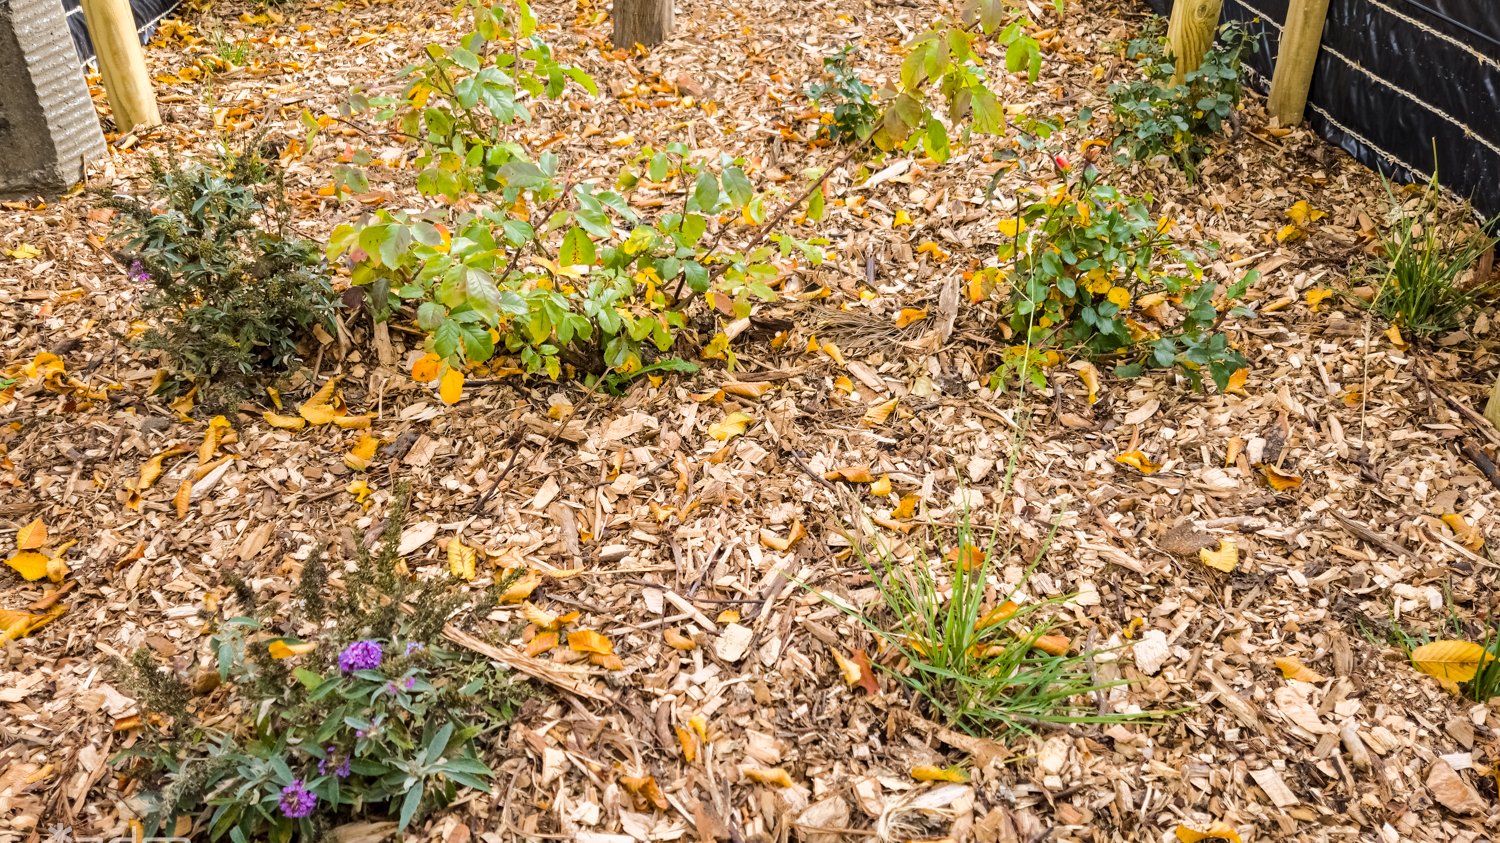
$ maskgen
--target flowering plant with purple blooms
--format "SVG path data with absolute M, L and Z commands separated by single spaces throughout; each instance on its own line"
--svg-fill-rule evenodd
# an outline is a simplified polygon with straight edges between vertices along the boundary
M 468 789 L 489 790 L 493 773 L 479 755 L 481 745 L 495 745 L 491 734 L 507 722 L 521 697 L 484 657 L 467 651 L 453 652 L 438 645 L 441 623 L 383 610 L 394 604 L 411 604 L 446 620 L 454 610 L 436 609 L 420 595 L 391 593 L 381 579 L 351 577 L 349 591 L 368 596 L 369 610 L 340 605 L 331 631 L 296 630 L 322 646 L 279 659 L 268 647 L 271 630 L 286 633 L 284 619 L 223 618 L 211 642 L 232 705 L 251 719 L 220 731 L 202 724 L 170 742 L 152 742 L 152 754 L 137 752 L 164 782 L 146 832 L 158 836 L 182 816 L 207 817 L 208 838 L 313 843 L 331 822 L 394 820 L 403 830 L 425 813 L 448 804 Z M 399 540 L 401 519 L 393 517 L 392 541 Z M 390 570 L 391 562 L 370 559 L 381 571 Z
M 360 670 L 373 670 L 379 668 L 383 657 L 382 645 L 377 641 L 368 639 L 355 642 L 347 646 L 340 654 L 338 658 L 340 672 L 347 673 Z

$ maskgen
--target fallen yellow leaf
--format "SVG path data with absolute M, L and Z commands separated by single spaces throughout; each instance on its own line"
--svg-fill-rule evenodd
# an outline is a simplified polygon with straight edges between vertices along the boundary
M 896 328 L 903 328 L 926 319 L 929 311 L 925 308 L 903 308 L 899 313 L 895 321 Z
M 837 344 L 831 341 L 823 343 L 821 347 L 822 352 L 835 362 L 842 366 L 847 365 L 846 360 L 841 350 Z
M 824 479 L 832 481 L 841 481 L 855 483 L 872 483 L 875 479 L 867 466 L 850 466 L 832 470 L 824 473 Z
M 39 517 L 24 526 L 17 532 L 16 541 L 18 550 L 35 550 L 45 545 L 47 538 L 47 529 L 42 519 Z
M 1393 324 L 1384 334 L 1392 343 L 1398 349 L 1405 349 L 1407 344 L 1397 326 Z
M 338 414 L 337 409 L 331 403 L 337 384 L 338 378 L 334 377 L 328 380 L 323 386 L 298 408 L 299 415 L 312 425 L 328 424 Z
M 1311 683 L 1316 683 L 1324 681 L 1325 677 L 1304 665 L 1298 659 L 1290 657 L 1275 658 L 1273 662 L 1281 672 L 1284 678 Z
M 462 399 L 464 379 L 463 373 L 455 369 L 450 368 L 441 377 L 439 389 L 439 395 L 442 401 L 449 406 L 455 404 Z
M 910 494 L 902 497 L 897 507 L 892 510 L 890 517 L 893 519 L 906 519 L 914 516 L 917 504 L 920 503 L 921 497 L 916 494 Z
M 555 631 L 540 631 L 532 637 L 525 647 L 524 651 L 527 656 L 535 657 L 554 649 L 559 643 L 559 633 Z
M 227 432 L 232 430 L 232 426 L 225 416 L 219 415 L 211 419 L 198 452 L 198 459 L 200 464 L 206 464 L 213 460 Z
M 542 579 L 540 575 L 534 571 L 528 571 L 518 578 L 500 595 L 499 602 L 504 603 L 517 603 L 527 599 L 541 583 Z
M 186 519 L 190 506 L 193 480 L 190 475 L 182 481 L 174 497 L 174 507 L 178 515 L 179 519 Z
M 1239 559 L 1239 553 L 1236 540 L 1232 537 L 1222 537 L 1216 549 L 1202 548 L 1198 551 L 1201 563 L 1226 573 L 1232 572 L 1237 566 Z
M 1306 237 L 1306 232 L 1301 228 L 1294 224 L 1289 223 L 1278 230 L 1275 236 L 1276 241 L 1280 243 L 1291 243 L 1296 242 Z
M 357 503 L 361 505 L 366 505 L 370 497 L 373 493 L 373 489 L 368 485 L 367 481 L 361 478 L 350 482 L 346 487 L 346 491 L 355 497 Z
M 1200 843 L 1204 841 L 1228 841 L 1228 843 L 1242 843 L 1242 839 L 1232 825 L 1220 821 L 1212 824 L 1203 831 L 1198 831 L 1185 825 L 1178 825 L 1175 830 L 1175 835 L 1180 843 Z
M 1011 217 L 999 219 L 997 223 L 997 229 L 1003 236 L 1014 238 L 1027 227 L 1025 221 L 1019 218 Z
M 962 784 L 970 782 L 970 775 L 959 766 L 940 767 L 933 765 L 923 765 L 911 768 L 910 774 L 913 779 L 920 782 L 933 782 L 938 781 Z
M 1130 451 L 1119 454 L 1114 458 L 1117 463 L 1134 468 L 1143 474 L 1150 475 L 1160 470 L 1161 465 L 1153 462 L 1140 451 Z
M 1410 657 L 1415 670 L 1447 682 L 1458 683 L 1472 680 L 1482 662 L 1492 661 L 1495 657 L 1487 652 L 1480 644 L 1456 640 L 1439 640 L 1417 647 L 1411 651 Z
M 372 414 L 365 414 L 361 415 L 341 415 L 335 416 L 332 420 L 334 426 L 344 429 L 366 429 L 370 427 L 373 418 Z
M 468 581 L 474 579 L 476 573 L 477 549 L 465 545 L 456 537 L 449 540 L 446 549 L 450 572 L 453 576 Z
M 883 475 L 869 485 L 871 494 L 881 497 L 889 496 L 892 491 L 892 484 L 889 475 Z
M 368 469 L 380 443 L 380 439 L 365 433 L 345 456 L 343 461 L 346 466 L 353 470 L 362 471 Z
M 1314 222 L 1327 216 L 1326 212 L 1312 208 L 1306 200 L 1299 200 L 1284 212 L 1285 217 L 1299 227 L 1306 228 Z
M 860 424 L 867 428 L 874 428 L 886 422 L 898 404 L 900 398 L 893 398 L 879 404 L 871 406 L 863 415 Z
M 1083 363 L 1077 367 L 1078 376 L 1087 389 L 1087 403 L 1091 405 L 1098 402 L 1100 384 L 1099 373 L 1096 367 L 1090 363 Z
M 1243 367 L 1234 371 L 1229 377 L 1224 390 L 1225 394 L 1232 394 L 1244 397 L 1249 397 L 1245 387 L 1248 380 L 1248 368 Z
M 830 648 L 841 675 L 846 685 L 853 686 L 861 681 L 863 674 L 861 667 L 851 659 L 845 656 L 837 648 Z
M 724 393 L 749 398 L 760 398 L 773 388 L 773 384 L 768 381 L 759 381 L 755 382 L 728 382 L 723 384 L 721 388 Z
M 1034 648 L 1054 656 L 1061 657 L 1067 655 L 1070 648 L 1070 643 L 1068 637 L 1058 634 L 1051 634 L 1038 637 L 1031 643 Z
M 910 226 L 913 222 L 911 216 L 904 210 L 898 210 L 895 214 L 891 227 Z
M 307 425 L 307 419 L 302 416 L 289 416 L 267 411 L 263 413 L 264 420 L 273 428 L 289 430 L 299 430 Z
M 1308 290 L 1305 295 L 1306 302 L 1309 306 L 1309 310 L 1314 313 L 1319 311 L 1324 301 L 1334 295 L 1334 291 L 1323 288 L 1314 288 Z
M 5 561 L 6 563 L 26 580 L 35 581 L 47 576 L 49 558 L 42 554 L 34 551 L 20 551 Z
M 713 439 L 720 441 L 725 441 L 745 433 L 749 425 L 755 421 L 751 415 L 742 411 L 737 411 L 728 415 L 720 422 L 710 425 L 708 429 L 709 436 Z

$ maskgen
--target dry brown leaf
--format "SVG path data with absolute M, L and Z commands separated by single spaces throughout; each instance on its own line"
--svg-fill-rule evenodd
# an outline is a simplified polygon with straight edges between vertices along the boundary
M 823 475 L 824 479 L 834 481 L 841 481 L 855 483 L 872 483 L 875 479 L 869 468 L 865 466 L 850 466 L 831 470 Z

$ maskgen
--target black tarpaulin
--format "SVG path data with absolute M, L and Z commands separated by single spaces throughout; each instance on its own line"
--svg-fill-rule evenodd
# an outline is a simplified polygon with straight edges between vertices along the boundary
M 129 0 L 142 44 L 146 43 L 155 31 L 157 24 L 180 5 L 181 0 Z M 95 57 L 94 49 L 88 34 L 79 0 L 61 0 L 62 5 L 74 44 L 82 64 L 93 65 Z
M 1331 0 L 1312 80 L 1307 118 L 1311 128 L 1368 166 L 1399 180 L 1427 179 L 1436 169 L 1443 185 L 1469 200 L 1485 215 L 1500 214 L 1500 0 Z M 1261 45 L 1258 53 L 1248 59 L 1254 85 L 1267 90 L 1289 0 L 1224 0 L 1224 19 L 1243 21 Z M 1172 0 L 1148 0 L 1157 11 L 1168 14 Z

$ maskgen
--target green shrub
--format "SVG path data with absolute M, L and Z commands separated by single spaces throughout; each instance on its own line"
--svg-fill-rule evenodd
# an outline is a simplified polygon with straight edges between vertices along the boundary
M 143 708 L 144 732 L 140 741 L 116 759 L 131 762 L 127 771 L 144 779 L 147 834 L 173 830 L 178 817 L 190 817 L 209 840 L 318 841 L 334 825 L 352 819 L 395 819 L 402 829 L 427 812 L 449 804 L 464 788 L 489 792 L 493 772 L 479 757 L 483 742 L 508 722 L 520 697 L 518 690 L 482 656 L 443 648 L 441 633 L 445 621 L 485 614 L 515 577 L 503 577 L 489 590 L 469 596 L 445 579 L 418 581 L 405 572 L 398 556 L 405 493 L 399 496 L 377 551 L 362 548 L 331 618 L 324 622 L 322 601 L 305 602 L 302 621 L 313 628 L 307 640 L 271 632 L 283 625 L 268 617 L 242 616 L 222 620 L 213 637 L 213 653 L 227 693 L 214 698 L 232 716 L 205 718 L 184 683 L 159 669 L 145 650 L 136 655 L 124 676 Z M 327 573 L 320 552 L 304 565 L 304 577 L 318 584 Z
M 1011 330 L 1033 349 L 1056 348 L 1072 353 L 1121 359 L 1116 374 L 1134 377 L 1146 368 L 1178 367 L 1197 388 L 1205 372 L 1221 391 L 1246 361 L 1219 328 L 1223 316 L 1257 276 L 1252 272 L 1218 296 L 1216 283 L 1205 278 L 1192 252 L 1178 246 L 1170 235 L 1171 219 L 1153 220 L 1143 199 L 1130 197 L 1102 182 L 1093 167 L 1085 167 L 1081 174 L 1064 182 L 1048 197 L 1023 206 L 1016 217 L 1000 221 L 1002 233 L 1009 240 L 998 250 L 1002 268 L 989 270 L 1000 281 Z
M 851 61 L 859 53 L 856 45 L 846 45 L 836 53 L 823 59 L 824 79 L 810 86 L 807 91 L 809 98 L 824 112 L 824 121 L 819 130 L 835 143 L 853 143 L 866 141 L 873 133 L 881 113 L 873 99 L 874 89 L 862 80 Z
M 144 199 L 112 198 L 105 203 L 121 211 L 117 236 L 131 279 L 148 288 L 141 307 L 150 324 L 141 341 L 144 347 L 164 352 L 172 370 L 198 386 L 200 401 L 211 404 L 229 403 L 249 395 L 266 377 L 285 373 L 299 364 L 298 347 L 316 324 L 328 323 L 336 302 L 318 245 L 288 234 L 288 210 L 280 199 L 280 184 L 256 151 L 226 155 L 216 164 L 167 165 L 152 161 L 150 187 Z
M 1399 326 L 1402 331 L 1420 338 L 1450 332 L 1466 325 L 1476 308 L 1500 295 L 1500 282 L 1493 278 L 1474 278 L 1471 272 L 1482 256 L 1500 242 L 1485 231 L 1493 230 L 1500 216 L 1480 226 L 1442 214 L 1439 181 L 1434 173 L 1412 211 L 1391 196 L 1393 223 L 1380 237 L 1380 253 L 1368 272 L 1378 289 L 1374 309 Z
M 1242 93 L 1242 59 L 1247 46 L 1253 52 L 1257 45 L 1236 21 L 1221 26 L 1199 69 L 1186 73 L 1181 84 L 1174 82 L 1174 64 L 1166 54 L 1166 43 L 1158 29 L 1128 43 L 1127 54 L 1137 61 L 1142 78 L 1132 82 L 1111 85 L 1108 90 L 1117 124 L 1115 145 L 1128 151 L 1138 161 L 1166 155 L 1190 178 L 1196 178 L 1197 167 L 1210 151 L 1210 140 L 1221 133 L 1239 103 Z

